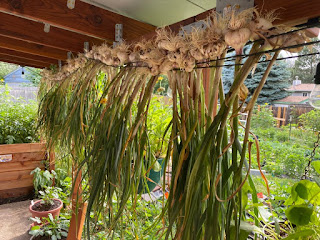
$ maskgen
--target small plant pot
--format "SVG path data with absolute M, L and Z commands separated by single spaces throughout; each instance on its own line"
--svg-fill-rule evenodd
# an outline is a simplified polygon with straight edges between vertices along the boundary
M 148 178 L 152 180 L 153 181 L 147 180 L 147 182 L 148 188 L 150 192 L 154 190 L 157 185 L 158 183 L 159 185 L 160 180 L 164 173 L 164 158 L 161 158 L 157 159 L 158 162 L 161 166 L 161 170 L 159 171 L 153 171 L 155 170 L 151 169 L 148 175 Z M 148 193 L 146 185 L 143 189 L 143 180 L 141 180 L 139 185 L 138 192 L 139 194 L 140 192 L 147 193 L 147 191 Z
M 39 200 L 34 203 L 34 204 L 29 206 L 29 210 L 31 213 L 33 218 L 34 217 L 39 217 L 41 220 L 44 217 L 49 217 L 47 216 L 51 213 L 53 217 L 59 216 L 61 208 L 63 207 L 63 202 L 59 199 L 53 199 L 60 203 L 59 206 L 54 209 L 47 211 L 37 211 L 32 209 L 32 207 L 36 204 L 41 202 L 43 200 Z

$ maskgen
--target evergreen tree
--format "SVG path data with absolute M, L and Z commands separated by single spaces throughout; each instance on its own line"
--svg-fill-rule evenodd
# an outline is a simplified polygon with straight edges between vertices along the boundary
M 257 103 L 262 104 L 267 103 L 271 104 L 275 100 L 281 99 L 289 95 L 285 90 L 289 85 L 290 72 L 285 61 L 277 61 L 274 65 L 261 92 L 257 101 Z M 245 81 L 245 84 L 249 90 L 249 95 L 252 95 L 254 91 L 258 85 L 269 63 L 270 62 L 263 62 L 258 64 L 253 74 L 251 72 Z M 228 67 L 223 70 L 223 74 L 222 76 L 224 84 L 225 93 L 227 93 L 231 85 L 233 80 L 234 70 L 234 66 Z M 260 59 L 265 61 L 265 58 Z
M 302 83 L 313 83 L 317 64 L 320 62 L 320 55 L 318 54 L 314 55 L 297 58 L 292 69 L 291 70 L 291 78 L 295 80 L 295 76 L 298 76 L 299 79 L 302 80 Z M 316 44 L 311 47 L 304 47 L 300 54 L 301 55 L 312 53 L 320 51 L 320 44 Z

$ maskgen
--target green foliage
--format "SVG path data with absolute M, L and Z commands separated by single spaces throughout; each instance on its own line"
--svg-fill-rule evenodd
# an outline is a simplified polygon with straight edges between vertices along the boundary
M 25 75 L 25 79 L 29 80 L 34 86 L 38 86 L 40 83 L 41 77 L 40 73 L 41 74 L 42 69 L 34 68 L 30 67 L 26 67 L 26 71 L 27 70 Z
M 17 101 L 12 98 L 9 93 L 9 88 L 5 86 L 6 87 L 0 87 L 0 100 L 1 98 L 0 107 L 0 144 L 26 143 L 35 142 L 39 140 L 39 137 L 36 129 L 37 113 L 37 103 L 33 102 L 27 104 L 22 100 Z
M 167 96 L 165 95 L 167 95 L 167 91 L 169 86 L 168 77 L 165 75 L 160 75 L 158 78 L 158 80 L 155 85 L 153 93 L 159 95 Z
M 313 83 L 316 67 L 320 60 L 320 56 L 317 54 L 313 55 L 304 57 L 300 57 L 296 59 L 293 67 L 291 70 L 291 78 L 293 79 L 297 76 L 304 83 Z M 301 51 L 301 55 L 317 52 L 319 52 L 320 48 L 320 44 L 318 43 L 313 45 L 306 47 Z
M 139 199 L 135 202 L 129 200 L 126 204 L 123 216 L 120 221 L 118 225 L 116 230 L 112 233 L 114 239 L 143 239 L 147 240 L 160 239 L 164 239 L 163 232 L 163 223 L 161 218 L 159 217 L 161 213 L 162 209 L 162 202 L 160 201 L 149 202 Z M 92 213 L 91 212 L 90 217 L 92 221 L 92 228 L 95 229 L 92 235 L 92 240 L 106 240 L 112 238 L 109 234 L 107 229 L 109 220 L 108 214 L 104 215 L 102 213 L 98 216 Z M 113 201 L 115 206 L 117 204 L 117 200 L 114 197 Z M 97 226 L 94 227 L 94 222 L 97 222 Z M 150 231 L 151 227 L 154 230 Z
M 44 224 L 42 225 L 37 225 L 33 226 L 29 232 L 29 234 L 35 237 L 41 236 L 45 236 L 50 238 L 51 240 L 55 240 L 60 239 L 63 237 L 67 237 L 68 233 L 68 228 L 69 222 L 66 218 L 56 216 L 55 218 L 53 217 L 51 213 L 49 213 L 48 217 L 44 217 L 42 221 L 38 217 L 34 218 L 29 218 L 33 221 L 38 224 Z
M 3 62 L 0 62 L 0 81 L 2 78 L 3 80 L 5 76 L 11 72 L 17 69 L 18 67 L 17 65 Z
M 310 112 L 303 114 L 299 117 L 299 121 L 305 128 L 310 129 L 314 131 L 320 131 L 320 120 L 319 122 L 320 116 L 320 110 L 311 110 Z
M 281 99 L 289 95 L 284 89 L 290 86 L 288 81 L 290 77 L 290 73 L 287 65 L 285 61 L 277 61 L 273 67 L 261 92 L 257 101 L 258 104 L 271 103 L 276 100 Z M 258 64 L 254 74 L 249 75 L 245 82 L 245 83 L 249 90 L 251 95 L 257 87 L 266 69 L 268 64 L 267 62 L 263 62 Z
M 257 101 L 258 104 L 262 104 L 266 103 L 270 104 L 274 101 L 285 97 L 289 95 L 284 89 L 289 87 L 289 83 L 290 73 L 288 65 L 285 61 L 277 61 L 274 65 L 269 75 L 265 84 L 262 89 Z M 248 76 L 244 83 L 247 87 L 249 91 L 249 96 L 253 94 L 261 80 L 263 75 L 265 72 L 268 65 L 268 62 L 257 63 L 256 69 L 252 72 Z M 233 81 L 234 77 L 234 67 L 227 67 L 223 69 L 222 76 L 224 84 L 224 91 L 228 92 Z M 251 49 L 248 47 L 243 51 L 247 52 Z M 265 58 L 260 59 L 265 61 Z
M 53 169 L 51 172 L 47 170 L 41 170 L 38 166 L 37 168 L 33 170 L 30 174 L 32 175 L 33 173 L 33 183 L 35 191 L 35 194 L 38 195 L 39 191 L 43 191 L 46 188 L 52 186 L 53 182 L 54 177 L 55 179 L 56 173 Z
M 64 195 L 64 194 L 61 188 L 55 187 L 46 187 L 44 191 L 39 191 L 40 197 L 42 200 L 42 202 L 41 203 L 47 206 L 53 205 L 54 204 L 53 200 L 56 199 L 60 198 L 59 197 Z
M 172 117 L 172 108 L 165 103 L 163 97 L 155 96 L 151 98 L 148 114 L 148 121 L 147 119 L 148 133 L 149 141 L 152 153 L 157 157 L 163 156 L 167 153 L 162 150 L 166 150 L 168 145 L 169 139 L 169 134 L 165 134 L 165 131 L 168 127 L 171 121 Z
M 253 117 L 252 116 L 251 128 L 255 129 L 258 128 L 270 128 L 274 126 L 275 124 L 275 120 L 273 116 L 273 113 L 268 104 L 266 104 L 261 106 L 260 111 L 259 112 L 256 108 Z

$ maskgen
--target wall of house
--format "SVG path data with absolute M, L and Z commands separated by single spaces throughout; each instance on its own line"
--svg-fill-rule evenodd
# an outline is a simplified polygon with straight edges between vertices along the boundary
M 20 67 L 11 74 L 8 74 L 4 79 L 5 84 L 6 84 L 10 87 L 15 87 L 20 86 L 18 87 L 24 86 L 29 84 L 33 84 L 30 81 L 24 78 L 23 77 L 22 71 L 24 71 L 24 75 L 25 77 L 28 73 L 27 69 L 23 68 Z
M 36 87 L 32 86 L 32 82 L 31 82 L 25 78 L 23 78 L 23 75 L 25 76 L 28 74 L 28 70 L 21 67 L 9 74 L 4 78 L 5 83 L 10 89 L 10 95 L 11 95 L 16 99 L 21 99 L 21 98 L 27 101 L 33 100 L 37 100 L 38 87 Z M 24 74 L 21 72 L 24 71 Z
M 309 97 L 311 92 L 293 92 L 292 95 L 293 96 L 304 96 L 304 93 L 305 93 L 307 97 Z

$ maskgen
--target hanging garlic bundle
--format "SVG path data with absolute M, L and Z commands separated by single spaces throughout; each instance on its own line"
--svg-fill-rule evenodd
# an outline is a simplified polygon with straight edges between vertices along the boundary
M 260 83 L 247 106 L 248 117 L 244 138 L 241 144 L 238 134 L 239 101 L 245 104 L 248 91 L 244 82 L 250 72 L 266 50 L 279 48 L 303 43 L 306 39 L 303 33 L 299 32 L 272 37 L 289 30 L 272 25 L 274 13 L 262 14 L 254 9 L 249 9 L 239 13 L 232 8 L 223 17 L 214 13 L 207 19 L 206 30 L 193 29 L 192 33 L 185 33 L 183 37 L 164 29 L 158 29 L 156 38 L 129 45 L 123 43 L 113 48 L 106 45 L 98 46 L 70 61 L 59 72 L 43 71 L 43 83 L 49 82 L 47 92 L 40 104 L 40 126 L 52 144 L 63 144 L 69 147 L 78 165 L 84 169 L 84 175 L 87 179 L 88 203 L 87 226 L 89 225 L 91 211 L 104 215 L 110 221 L 107 225 L 111 235 L 121 218 L 121 214 L 128 200 L 137 201 L 139 186 L 155 160 L 148 150 L 148 131 L 146 123 L 151 95 L 159 74 L 167 74 L 172 92 L 173 106 L 173 118 L 168 128 L 171 135 L 164 168 L 172 161 L 172 177 L 170 183 L 163 182 L 163 186 L 169 183 L 170 189 L 169 197 L 163 210 L 162 217 L 167 216 L 168 223 L 159 234 L 167 239 L 172 236 L 176 239 L 237 239 L 242 231 L 242 221 L 246 220 L 244 213 L 247 192 L 242 192 L 242 187 L 249 175 L 251 159 L 246 159 L 246 150 L 250 150 L 249 135 L 250 121 L 254 104 L 277 56 L 278 50 L 274 55 Z M 242 49 L 249 39 L 253 40 L 262 39 L 254 42 L 248 58 L 241 64 L 241 57 L 235 58 L 237 64 L 233 83 L 228 94 L 224 95 L 221 75 L 225 57 L 228 47 L 234 48 L 237 54 L 242 54 Z M 210 79 L 204 79 L 203 70 L 197 66 L 210 68 Z M 209 88 L 205 94 L 204 80 L 208 81 Z M 253 182 L 249 180 L 253 195 L 255 195 Z M 293 48 L 288 51 L 296 52 L 302 49 Z M 232 129 L 230 133 L 226 130 L 229 123 Z M 220 108 L 216 109 L 218 97 L 220 101 Z M 118 201 L 118 205 L 113 203 L 114 196 Z M 256 206 L 254 214 L 259 214 Z

